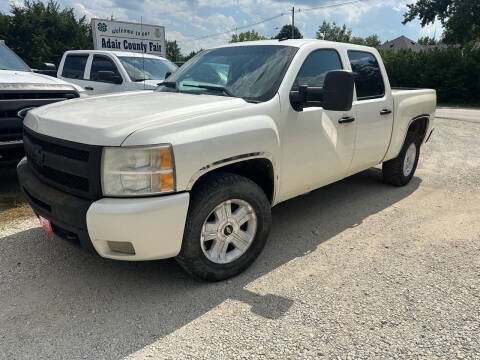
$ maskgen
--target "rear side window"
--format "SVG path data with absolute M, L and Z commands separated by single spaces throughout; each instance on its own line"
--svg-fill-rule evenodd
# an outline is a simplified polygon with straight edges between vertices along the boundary
M 90 76 L 90 80 L 97 81 L 101 81 L 98 75 L 99 70 L 100 71 L 110 71 L 114 73 L 115 75 L 120 76 L 116 66 L 113 62 L 112 60 L 105 56 L 97 55 L 95 55 L 93 59 L 91 69 Z
M 314 87 L 323 88 L 324 78 L 329 71 L 342 69 L 342 64 L 339 55 L 336 50 L 328 49 L 323 49 L 321 50 L 317 50 L 308 55 L 301 68 L 294 83 L 293 90 L 297 90 L 299 85 L 306 85 L 309 87 Z
M 67 55 L 64 64 L 62 74 L 63 77 L 75 79 L 83 79 L 84 73 L 85 68 L 88 57 L 88 55 Z
M 384 97 L 385 89 L 382 76 L 379 65 L 374 55 L 368 52 L 358 51 L 348 51 L 348 55 L 352 69 L 354 74 L 356 91 L 358 100 L 363 100 Z

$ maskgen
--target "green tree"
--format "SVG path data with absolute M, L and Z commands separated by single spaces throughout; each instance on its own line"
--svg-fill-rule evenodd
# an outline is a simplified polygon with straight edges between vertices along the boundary
M 85 16 L 77 19 L 72 8 L 65 8 L 61 11 L 59 4 L 53 0 L 49 0 L 46 4 L 39 0 L 26 0 L 22 6 L 12 3 L 10 15 L 0 15 L 0 38 L 4 39 L 7 45 L 19 55 L 26 63 L 35 68 L 41 67 L 44 62 L 50 62 L 58 64 L 64 52 L 73 49 L 93 49 L 93 43 L 90 24 L 87 23 Z
M 178 45 L 176 40 L 172 41 L 167 40 L 166 43 L 166 56 L 169 60 L 174 62 L 183 60 L 180 47 Z
M 257 32 L 253 30 L 249 30 L 251 31 L 242 32 L 238 34 L 232 34 L 232 39 L 228 42 L 232 43 L 248 41 L 262 40 L 266 40 L 267 38 L 261 35 Z
M 0 14 L 0 40 L 4 40 L 6 38 L 9 25 L 10 17 L 1 13 Z
M 351 37 L 349 42 L 353 44 L 361 45 L 365 45 L 365 39 L 364 39 L 361 37 L 351 36 L 353 37 Z
M 316 38 L 321 40 L 325 40 L 338 42 L 342 42 L 346 43 L 350 42 L 352 31 L 351 29 L 347 28 L 345 24 L 341 27 L 337 25 L 334 21 L 331 25 L 331 23 L 324 21 L 318 29 L 316 33 Z M 358 38 L 355 39 L 358 41 Z
M 292 35 L 292 26 L 290 25 L 284 25 L 279 32 L 274 38 L 275 39 L 282 39 L 286 38 L 291 39 Z M 303 36 L 300 32 L 296 26 L 294 26 L 294 39 L 301 39 L 304 37 Z
M 372 34 L 364 39 L 364 45 L 372 47 L 377 47 L 381 45 L 381 42 L 378 35 L 376 34 Z
M 184 56 L 182 56 L 182 61 L 187 61 L 196 55 L 200 52 L 204 50 L 204 49 L 201 48 L 200 50 L 196 51 L 191 51 L 188 55 Z
M 417 41 L 418 44 L 423 45 L 436 45 L 438 42 L 433 38 L 431 38 L 427 36 L 423 37 L 420 37 Z
M 480 2 L 477 0 L 419 0 L 414 3 L 407 4 L 408 10 L 404 15 L 403 25 L 419 17 L 422 26 L 432 23 L 438 18 L 445 29 L 444 36 L 444 42 L 453 44 L 455 43 L 466 44 L 470 42 L 480 40 Z
M 316 38 L 318 39 L 339 42 L 350 43 L 359 45 L 363 45 L 373 47 L 378 47 L 381 43 L 378 34 L 373 34 L 365 38 L 360 37 L 356 36 L 352 36 L 352 30 L 344 24 L 341 26 L 337 25 L 335 22 L 331 23 L 324 21 L 318 29 L 316 33 Z
M 416 52 L 409 50 L 402 49 L 394 51 L 390 50 L 382 50 L 381 54 L 392 86 L 399 87 L 431 88 L 436 89 L 439 102 L 473 103 L 480 102 L 480 49 L 452 47 Z

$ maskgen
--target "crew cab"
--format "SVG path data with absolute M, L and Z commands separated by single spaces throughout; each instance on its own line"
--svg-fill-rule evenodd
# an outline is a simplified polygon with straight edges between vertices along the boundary
M 9 167 L 15 167 L 24 155 L 24 151 L 22 139 L 23 119 L 29 109 L 51 103 L 79 97 L 85 91 L 80 87 L 52 77 L 35 73 L 10 49 L 4 44 L 0 42 L 0 168 Z
M 50 105 L 30 112 L 25 121 L 25 144 L 27 156 L 17 167 L 21 188 L 47 232 L 79 244 L 106 258 L 122 260 L 148 260 L 174 257 L 187 272 L 200 279 L 219 280 L 234 276 L 249 266 L 262 250 L 271 226 L 271 206 L 326 185 L 381 163 L 385 182 L 397 186 L 406 185 L 414 175 L 421 147 L 432 133 L 436 100 L 435 90 L 392 90 L 380 55 L 374 48 L 316 40 L 301 39 L 281 41 L 272 40 L 232 44 L 204 51 L 186 63 L 154 91 L 111 94 Z
M 139 90 L 151 90 L 156 88 L 160 82 L 164 80 L 166 76 L 172 73 L 178 68 L 175 64 L 164 58 L 155 55 L 130 52 L 95 50 L 76 50 L 65 52 L 61 60 L 57 73 L 58 78 L 77 84 L 85 88 L 88 94 L 94 95 L 106 93 Z

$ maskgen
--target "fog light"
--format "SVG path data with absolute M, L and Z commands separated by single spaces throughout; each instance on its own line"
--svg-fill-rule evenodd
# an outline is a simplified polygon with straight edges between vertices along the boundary
M 110 251 L 114 252 L 123 253 L 121 254 L 135 255 L 135 251 L 133 246 L 131 242 L 108 241 L 107 241 L 107 244 L 110 250 Z

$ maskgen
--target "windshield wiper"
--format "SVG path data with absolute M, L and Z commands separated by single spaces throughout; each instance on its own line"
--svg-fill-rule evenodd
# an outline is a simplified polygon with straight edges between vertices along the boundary
M 187 84 L 183 83 L 182 85 L 184 86 L 191 87 L 201 88 L 209 90 L 220 91 L 231 97 L 237 97 L 231 93 L 227 88 L 220 86 L 211 85 L 207 85 Z
M 164 81 L 157 84 L 160 86 L 164 86 L 172 88 L 177 88 L 177 83 L 174 81 Z

